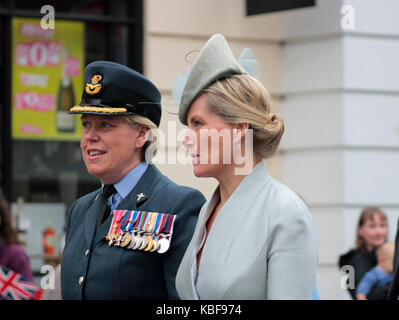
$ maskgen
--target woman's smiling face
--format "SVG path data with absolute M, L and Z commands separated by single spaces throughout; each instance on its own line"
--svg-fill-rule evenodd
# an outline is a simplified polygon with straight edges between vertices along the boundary
M 132 128 L 123 116 L 108 116 L 84 114 L 81 118 L 83 128 L 81 138 L 81 150 L 86 167 L 89 173 L 99 178 L 105 184 L 112 184 L 118 181 L 129 171 L 140 162 L 141 154 L 142 140 L 138 139 L 140 130 L 139 128 Z
M 379 213 L 375 213 L 371 218 L 366 219 L 363 225 L 359 229 L 359 235 L 363 238 L 366 243 L 368 248 L 371 249 L 376 248 L 382 245 L 386 240 L 388 231 L 387 226 L 387 222 L 385 218 Z

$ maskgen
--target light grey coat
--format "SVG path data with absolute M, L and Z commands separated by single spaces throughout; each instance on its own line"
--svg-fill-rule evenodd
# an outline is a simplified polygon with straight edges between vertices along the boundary
M 287 187 L 272 178 L 261 161 L 240 184 L 218 213 L 204 246 L 197 276 L 196 256 L 204 237 L 206 222 L 219 200 L 219 189 L 217 188 L 212 197 L 201 209 L 193 237 L 185 253 L 176 277 L 176 288 L 181 299 L 311 299 L 315 281 L 318 252 L 316 231 L 312 217 L 307 207 L 301 199 Z

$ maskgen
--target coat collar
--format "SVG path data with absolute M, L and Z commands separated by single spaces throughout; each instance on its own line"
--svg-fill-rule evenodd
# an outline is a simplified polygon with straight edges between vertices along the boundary
M 201 281 L 201 277 L 217 277 L 213 271 L 215 267 L 220 271 L 220 264 L 225 264 L 228 258 L 230 251 L 234 251 L 233 246 L 237 237 L 246 221 L 251 219 L 256 212 L 250 210 L 259 195 L 264 189 L 265 185 L 269 183 L 270 177 L 262 161 L 254 167 L 254 168 L 242 181 L 220 210 L 214 221 L 212 228 L 209 233 L 203 248 L 196 287 L 199 293 L 208 291 L 204 287 L 209 278 L 205 281 Z M 230 285 L 228 282 L 229 277 L 220 277 L 212 280 L 218 282 L 217 292 L 212 293 L 213 297 L 223 298 Z M 234 272 L 235 268 L 228 270 L 228 272 Z M 208 211 L 213 211 L 214 208 L 209 207 Z M 240 275 L 234 275 L 231 277 L 237 277 Z M 206 220 L 203 225 L 205 229 Z
M 219 212 L 214 222 L 211 230 L 204 245 L 200 265 L 199 272 L 206 274 L 212 270 L 212 264 L 220 260 L 223 264 L 223 259 L 220 259 L 220 254 L 229 251 L 228 245 L 232 242 L 234 236 L 239 230 L 240 226 L 247 216 L 249 208 L 259 193 L 271 178 L 266 169 L 262 160 L 253 169 L 241 182 Z M 214 192 L 210 200 L 205 203 L 201 210 L 193 237 L 187 250 L 187 256 L 184 262 L 184 267 L 182 262 L 183 281 L 180 282 L 183 291 L 193 299 L 197 298 L 196 289 L 193 285 L 192 272 L 196 272 L 193 268 L 198 250 L 201 244 L 205 230 L 207 220 L 212 213 L 220 198 L 219 189 L 219 185 Z M 223 241 L 219 240 L 223 237 Z M 220 294 L 221 299 L 223 294 Z

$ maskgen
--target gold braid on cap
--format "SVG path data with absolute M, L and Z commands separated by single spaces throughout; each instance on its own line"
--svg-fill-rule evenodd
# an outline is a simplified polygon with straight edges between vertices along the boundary
M 127 109 L 125 108 L 117 108 L 103 107 L 83 106 L 75 106 L 70 109 L 70 112 L 86 112 L 84 111 L 90 112 L 109 113 L 122 113 L 127 112 Z

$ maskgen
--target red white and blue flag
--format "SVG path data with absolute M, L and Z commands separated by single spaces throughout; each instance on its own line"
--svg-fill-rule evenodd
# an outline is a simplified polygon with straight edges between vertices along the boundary
M 38 287 L 32 282 L 23 277 L 22 275 L 0 265 L 0 295 L 5 298 L 11 300 L 40 300 L 43 292 L 41 288 Z

